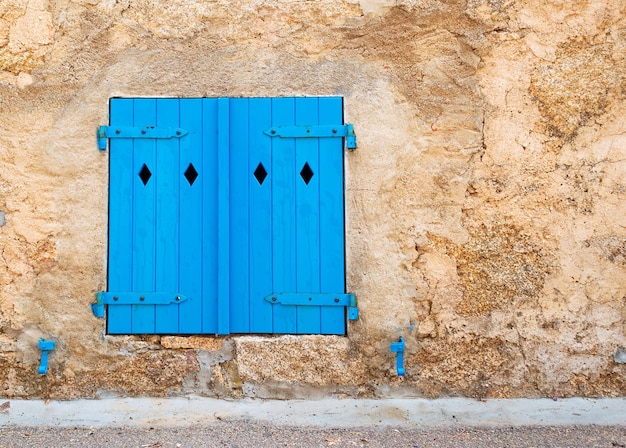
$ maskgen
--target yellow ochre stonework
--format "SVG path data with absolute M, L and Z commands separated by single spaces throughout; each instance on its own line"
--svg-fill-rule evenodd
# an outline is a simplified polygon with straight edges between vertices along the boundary
M 5 398 L 205 395 L 219 397 L 299 398 L 331 396 L 465 396 L 470 397 L 625 396 L 626 367 L 615 354 L 626 347 L 626 5 L 622 0 L 398 0 L 294 1 L 272 0 L 2 0 L 0 8 L 0 396 Z M 88 306 L 106 285 L 108 154 L 96 148 L 95 129 L 108 121 L 108 99 L 114 97 L 291 96 L 344 96 L 345 120 L 355 125 L 360 147 L 345 156 L 347 289 L 358 296 L 361 319 L 349 323 L 348 336 L 110 336 Z M 37 375 L 39 337 L 56 340 L 47 376 Z M 389 344 L 402 336 L 406 342 L 406 375 L 398 378 Z

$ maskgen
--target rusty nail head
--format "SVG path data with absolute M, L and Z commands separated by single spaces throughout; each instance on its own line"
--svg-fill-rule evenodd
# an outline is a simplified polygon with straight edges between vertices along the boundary
M 116 134 L 120 134 L 121 132 L 118 128 L 115 132 Z
M 140 296 L 139 300 L 142 301 L 146 300 L 145 299 L 145 297 L 144 296 Z
M 333 129 L 332 132 L 334 134 L 338 133 L 337 132 L 337 129 Z
M 176 132 L 176 135 L 180 135 L 181 133 L 180 129 L 179 131 L 178 129 Z
M 334 300 L 335 303 L 338 303 L 339 301 L 338 297 L 337 299 L 336 297 Z
M 144 128 L 142 131 L 141 129 L 141 134 L 146 134 L 146 130 Z
M 272 301 L 276 302 L 275 301 L 278 299 L 276 297 L 272 297 Z
M 118 301 L 119 299 L 119 297 L 118 296 L 114 296 L 113 299 L 114 301 Z
M 276 134 L 276 130 L 272 129 L 271 132 L 271 134 Z

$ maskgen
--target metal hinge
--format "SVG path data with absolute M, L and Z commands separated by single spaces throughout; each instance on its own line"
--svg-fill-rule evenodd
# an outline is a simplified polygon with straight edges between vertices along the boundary
M 357 145 L 356 135 L 352 124 L 347 124 L 343 125 L 303 125 L 277 126 L 266 129 L 264 133 L 270 137 L 293 138 L 321 138 L 342 137 L 346 137 L 346 145 L 347 149 L 356 149 Z
M 354 294 L 346 293 L 335 294 L 327 293 L 276 293 L 265 296 L 264 300 L 274 304 L 297 306 L 335 306 L 348 307 L 348 316 L 349 320 L 358 320 L 358 310 L 356 298 Z
M 165 305 L 181 303 L 188 299 L 187 297 L 178 293 L 164 292 L 98 292 L 96 298 L 96 303 L 91 305 L 95 317 L 104 317 L 104 305 Z
M 187 130 L 180 128 L 158 127 L 150 126 L 141 127 L 122 126 L 100 126 L 97 131 L 98 149 L 102 150 L 106 150 L 106 138 L 139 138 L 160 139 L 179 138 L 189 133 Z

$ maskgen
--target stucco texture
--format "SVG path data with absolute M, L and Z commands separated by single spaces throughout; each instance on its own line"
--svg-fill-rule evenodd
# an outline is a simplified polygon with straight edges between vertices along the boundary
M 0 396 L 60 398 L 141 395 L 157 396 L 195 394 L 224 397 L 398 396 L 538 397 L 626 395 L 626 366 L 618 355 L 626 346 L 626 70 L 626 4 L 621 0 L 403 0 L 399 1 L 171 0 L 2 0 L 0 8 Z M 348 336 L 237 336 L 229 337 L 109 336 L 89 306 L 106 286 L 108 152 L 96 149 L 96 126 L 108 123 L 108 99 L 114 97 L 296 96 L 343 95 L 346 121 L 354 124 L 359 140 L 358 150 L 345 154 L 347 287 L 359 298 L 360 320 L 349 323 Z M 37 375 L 40 337 L 57 340 L 48 375 Z M 405 377 L 398 377 L 389 344 L 402 336 L 406 340 Z

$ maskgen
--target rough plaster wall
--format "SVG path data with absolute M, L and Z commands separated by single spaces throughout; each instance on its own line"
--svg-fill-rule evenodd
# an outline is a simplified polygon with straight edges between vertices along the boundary
M 336 395 L 460 395 L 480 397 L 625 395 L 626 365 L 614 362 L 615 351 L 626 346 L 626 163 L 626 126 L 623 117 L 626 83 L 626 7 L 621 0 L 531 1 L 482 0 L 326 1 L 4 0 L 0 5 L 0 383 L 0 396 L 71 398 L 76 396 L 198 394 L 229 397 L 286 397 Z M 92 316 L 88 306 L 106 279 L 107 154 L 95 150 L 95 126 L 107 122 L 107 99 L 113 96 L 193 96 L 344 95 L 347 121 L 355 123 L 360 149 L 346 156 L 348 286 L 359 297 L 361 320 L 350 324 L 348 338 L 311 336 L 209 338 L 103 336 L 103 323 Z M 395 377 L 389 343 L 403 335 L 407 342 L 406 377 Z M 57 340 L 48 376 L 37 376 L 39 336 Z

